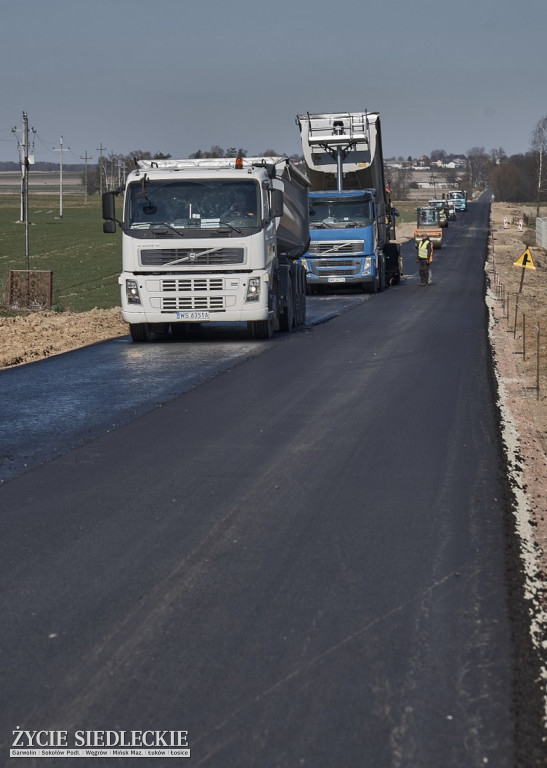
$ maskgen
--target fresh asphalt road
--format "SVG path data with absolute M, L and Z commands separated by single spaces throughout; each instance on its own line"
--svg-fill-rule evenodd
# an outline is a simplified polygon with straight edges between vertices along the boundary
M 334 766 L 456 768 L 487 765 L 510 768 L 515 764 L 512 645 L 505 562 L 506 506 L 485 321 L 483 264 L 488 230 L 488 206 L 477 204 L 447 229 L 446 246 L 435 261 L 433 286 L 419 287 L 410 246 L 404 283 L 373 297 L 336 298 L 350 308 L 330 321 L 264 344 L 220 337 L 187 345 L 194 364 L 176 369 L 185 344 L 130 345 L 125 339 L 1 374 L 6 394 L 21 388 L 6 408 L 5 483 L 0 488 L 2 617 L 0 664 L 2 764 L 7 764 L 13 730 L 187 730 L 192 766 Z M 88 355 L 87 369 L 72 381 L 70 370 Z M 19 765 L 59 765 L 58 761 L 42 759 Z M 331 297 L 319 297 L 311 306 L 326 307 Z M 150 765 L 173 765 L 171 760 L 154 759 Z

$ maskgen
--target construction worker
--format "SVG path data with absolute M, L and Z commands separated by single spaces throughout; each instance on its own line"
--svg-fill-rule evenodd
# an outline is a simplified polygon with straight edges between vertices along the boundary
M 430 265 L 433 259 L 433 245 L 428 235 L 424 232 L 418 245 L 418 257 L 417 261 L 419 265 L 420 285 L 427 285 L 430 281 Z

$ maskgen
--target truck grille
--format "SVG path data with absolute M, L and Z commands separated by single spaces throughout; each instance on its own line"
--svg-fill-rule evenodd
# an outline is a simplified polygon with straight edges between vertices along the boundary
M 141 266 L 160 266 L 179 261 L 181 266 L 226 265 L 244 264 L 244 248 L 208 248 L 194 249 L 174 248 L 172 249 L 144 249 L 140 251 Z
M 212 312 L 224 310 L 224 296 L 175 296 L 171 297 L 166 297 L 162 298 L 162 303 L 161 310 L 164 312 L 170 312 L 182 310 L 207 310 Z
M 220 278 L 209 278 L 205 277 L 195 278 L 172 278 L 161 280 L 161 312 L 171 312 L 181 310 L 196 310 L 221 311 L 225 309 L 225 295 L 214 295 L 213 291 L 224 291 L 224 280 Z
M 222 278 L 188 278 L 175 278 L 165 279 L 161 281 L 161 292 L 192 292 L 221 291 L 224 287 L 224 282 Z
M 309 264 L 310 270 L 313 274 L 319 277 L 332 276 L 346 277 L 360 274 L 361 264 L 361 259 L 333 259 L 319 258 L 310 260 Z
M 327 253 L 333 255 L 355 253 L 363 253 L 364 247 L 363 241 L 334 241 L 330 242 L 324 241 L 313 241 L 310 243 L 309 254 L 322 254 Z

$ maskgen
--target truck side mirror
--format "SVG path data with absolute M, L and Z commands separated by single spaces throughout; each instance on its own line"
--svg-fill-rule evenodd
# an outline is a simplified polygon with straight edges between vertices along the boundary
M 271 218 L 280 217 L 283 215 L 284 207 L 283 194 L 282 190 L 272 189 L 271 191 L 270 210 Z
M 111 221 L 115 220 L 115 200 L 113 192 L 104 192 L 102 196 L 102 214 L 104 220 Z

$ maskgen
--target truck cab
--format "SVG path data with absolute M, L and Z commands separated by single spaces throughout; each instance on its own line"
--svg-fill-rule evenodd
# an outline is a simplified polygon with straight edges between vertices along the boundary
M 467 192 L 460 190 L 453 190 L 448 192 L 447 196 L 447 200 L 454 203 L 456 210 L 463 211 L 467 211 Z
M 376 257 L 378 234 L 375 226 L 376 212 L 372 191 L 368 190 L 361 191 L 321 192 L 311 192 L 309 213 L 310 231 L 310 246 L 308 252 L 302 257 L 301 262 L 306 270 L 308 286 L 311 293 L 315 292 L 317 287 L 322 285 L 353 284 L 362 285 L 372 283 L 373 288 L 383 288 L 385 283 L 385 275 L 382 280 L 381 285 L 377 286 L 375 278 L 378 271 L 378 266 Z M 381 264 L 379 269 L 385 274 L 385 265 Z

